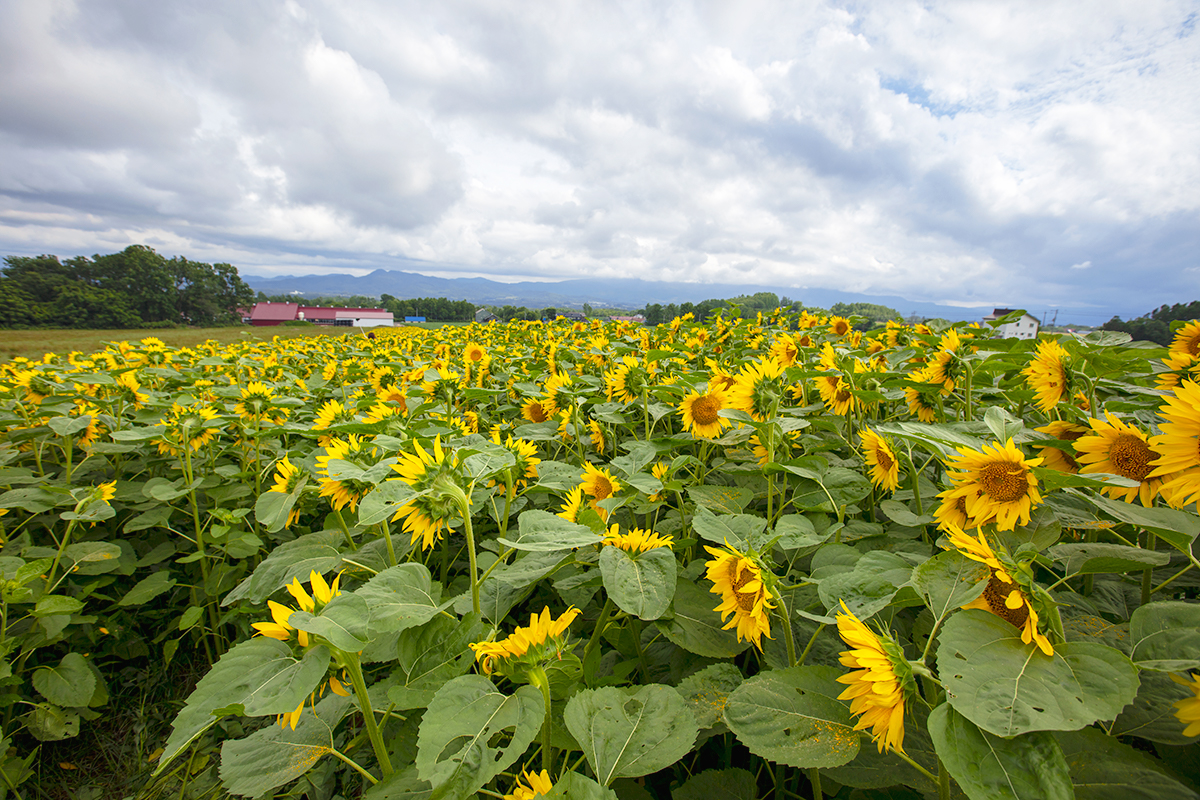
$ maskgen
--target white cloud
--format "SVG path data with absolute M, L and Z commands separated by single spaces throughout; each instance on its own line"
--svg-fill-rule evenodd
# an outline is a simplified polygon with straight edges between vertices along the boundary
M 0 246 L 8 252 L 98 252 L 137 241 L 261 273 L 369 269 L 418 258 L 430 273 L 556 278 L 593 275 L 823 287 L 959 303 L 1103 305 L 1141 311 L 1195 290 L 1185 279 L 1200 236 L 1194 221 L 1200 205 L 1200 68 L 1188 3 L 1098 0 L 1087 9 L 1030 2 L 841 4 L 816 0 L 795 3 L 563 4 L 540 8 L 472 0 L 438 4 L 296 0 L 278 4 L 147 4 L 133 0 L 52 1 L 0 7 Z

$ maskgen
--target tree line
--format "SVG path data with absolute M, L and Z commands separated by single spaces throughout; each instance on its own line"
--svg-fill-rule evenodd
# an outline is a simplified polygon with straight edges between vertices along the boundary
M 1128 321 L 1122 321 L 1119 316 L 1115 316 L 1100 327 L 1104 330 L 1119 331 L 1130 334 L 1134 340 L 1152 341 L 1162 346 L 1169 346 L 1173 337 L 1170 323 L 1178 321 L 1188 321 L 1200 318 L 1200 301 L 1194 301 L 1186 304 L 1163 305 L 1153 311 Z
M 132 245 L 115 254 L 74 257 L 61 262 L 55 255 L 5 257 L 0 273 L 0 327 L 48 327 L 89 329 L 159 327 L 181 325 L 211 326 L 240 323 L 237 308 L 253 302 L 253 291 L 240 277 L 236 268 L 226 263 L 210 264 L 177 257 L 168 259 L 145 245 Z

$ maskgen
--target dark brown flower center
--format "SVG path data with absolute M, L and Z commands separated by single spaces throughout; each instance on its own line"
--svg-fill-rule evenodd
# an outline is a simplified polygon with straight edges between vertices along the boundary
M 1150 462 L 1157 457 L 1150 449 L 1146 442 L 1133 434 L 1123 433 L 1116 437 L 1109 449 L 1108 459 L 1118 474 L 1124 477 L 1143 482 L 1151 470 Z
M 534 422 L 544 422 L 549 419 L 541 402 L 531 402 L 528 407 L 529 415 Z
M 604 475 L 599 475 L 594 477 L 592 484 L 592 495 L 597 501 L 605 499 L 611 496 L 613 492 L 613 488 L 611 483 Z
M 1023 626 L 1028 618 L 1029 613 L 1022 596 L 1022 603 L 1017 609 L 1010 609 L 1006 604 L 1007 597 L 1015 590 L 1019 591 L 1015 585 L 1001 580 L 993 570 L 992 576 L 984 592 L 984 598 L 993 613 L 1019 628 Z
M 877 464 L 880 469 L 886 471 L 891 469 L 895 462 L 884 446 L 878 446 L 875 450 Z
M 696 424 L 703 425 L 711 425 L 719 421 L 719 412 L 721 408 L 721 404 L 718 398 L 711 395 L 704 395 L 697 398 L 691 406 L 691 415 Z
M 1025 467 L 1009 462 L 993 462 L 980 470 L 979 482 L 986 494 L 992 499 L 999 502 L 1013 502 L 1027 496 L 1028 490 L 1028 484 Z

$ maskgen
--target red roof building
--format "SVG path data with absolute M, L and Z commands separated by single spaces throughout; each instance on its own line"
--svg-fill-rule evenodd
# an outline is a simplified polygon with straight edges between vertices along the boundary
M 302 306 L 297 303 L 261 302 L 255 304 L 249 315 L 250 324 L 256 326 L 276 326 L 288 321 L 303 320 L 319 325 L 358 327 L 394 326 L 393 313 L 382 308 L 347 308 Z

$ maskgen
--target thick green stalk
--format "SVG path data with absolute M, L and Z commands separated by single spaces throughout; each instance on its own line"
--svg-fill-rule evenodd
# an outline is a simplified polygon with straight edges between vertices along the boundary
M 816 768 L 808 768 L 807 773 L 812 789 L 814 800 L 822 800 L 823 796 L 821 782 L 820 771 Z
M 596 625 L 585 649 L 582 659 L 582 663 L 586 665 L 589 657 L 598 644 L 605 626 L 610 616 L 613 605 L 611 599 L 606 597 L 605 603 L 601 611 Z
M 455 500 L 459 508 L 463 521 L 469 560 L 469 572 L 473 611 L 477 614 L 481 613 L 481 608 L 476 549 L 471 518 L 469 497 L 463 489 L 455 484 L 449 487 L 448 492 Z
M 76 524 L 76 520 L 70 520 L 59 546 L 47 576 L 45 585 L 47 593 L 53 592 L 54 580 L 61 557 L 69 543 L 71 534 Z
M 776 611 L 782 622 L 785 638 L 789 666 L 793 667 L 797 665 L 797 660 L 796 651 L 790 616 L 788 609 L 784 600 L 777 594 L 775 598 L 777 605 Z
M 386 745 L 379 729 L 361 668 L 359 653 L 348 653 L 344 651 L 334 651 L 338 654 L 351 680 L 363 717 L 366 729 L 378 762 L 385 778 L 393 773 Z
M 1142 571 L 1141 590 L 1141 605 L 1147 605 L 1150 601 L 1152 582 L 1153 568 L 1148 568 Z M 1145 534 L 1145 549 L 1153 551 L 1156 547 L 1157 541 L 1157 537 L 1155 533 L 1147 531 Z
M 548 773 L 552 774 L 554 762 L 554 756 L 552 742 L 552 706 L 550 693 L 549 680 L 543 668 L 539 666 L 533 669 L 530 674 L 530 682 L 539 688 L 542 694 L 545 710 L 542 731 L 542 768 Z

